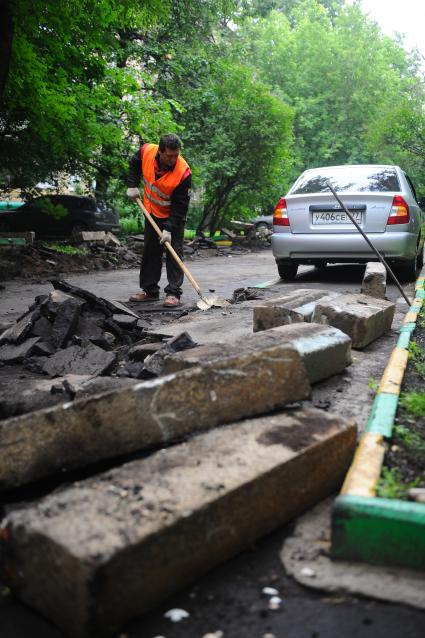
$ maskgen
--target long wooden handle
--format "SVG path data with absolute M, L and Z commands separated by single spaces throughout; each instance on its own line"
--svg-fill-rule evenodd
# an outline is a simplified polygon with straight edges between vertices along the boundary
M 170 253 L 183 272 L 189 280 L 193 287 L 201 298 L 203 298 L 202 292 L 199 286 L 185 265 L 169 242 L 165 241 L 164 243 L 166 248 Z M 136 198 L 135 200 L 137 204 L 142 211 L 145 216 L 160 238 L 162 237 L 162 231 L 156 223 L 151 215 L 144 206 L 140 198 Z

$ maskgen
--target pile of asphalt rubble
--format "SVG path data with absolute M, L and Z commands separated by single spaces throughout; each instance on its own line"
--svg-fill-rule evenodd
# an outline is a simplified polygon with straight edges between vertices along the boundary
M 143 318 L 122 303 L 103 299 L 86 290 L 57 279 L 51 279 L 54 290 L 49 294 L 37 296 L 29 309 L 12 324 L 0 326 L 0 420 L 64 402 L 132 385 L 138 380 L 155 378 L 163 373 L 165 356 L 197 346 L 186 331 L 174 337 L 156 332 L 153 326 L 155 314 L 168 315 L 168 320 L 173 320 L 196 310 L 196 305 L 168 312 L 160 307 L 141 313 Z M 262 293 L 254 289 L 242 288 L 234 291 L 232 303 L 237 303 L 256 298 Z
M 32 392 L 33 402 L 19 400 L 19 382 L 15 389 L 13 402 L 7 389 L 0 395 L 0 418 L 4 418 L 56 403 L 62 400 L 73 400 L 88 385 L 92 389 L 91 393 L 122 387 L 128 380 L 154 378 L 162 373 L 164 356 L 197 345 L 185 332 L 173 338 L 149 330 L 150 318 L 140 319 L 137 314 L 122 304 L 100 298 L 86 290 L 71 285 L 62 280 L 51 280 L 54 289 L 50 294 L 38 296 L 25 314 L 0 334 L 0 371 L 4 374 L 8 370 L 13 370 L 19 381 L 18 371 L 55 379 L 54 383 L 50 382 L 50 399 L 46 401 L 46 383 L 43 384 L 44 401 L 38 405 L 36 392 Z M 20 378 L 25 379 L 26 375 L 21 373 Z M 101 381 L 95 382 L 97 377 L 102 377 Z M 179 314 L 188 314 L 186 310 Z

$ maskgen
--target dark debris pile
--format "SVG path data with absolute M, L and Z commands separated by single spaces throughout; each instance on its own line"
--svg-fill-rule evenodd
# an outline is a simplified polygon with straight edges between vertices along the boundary
M 78 382 L 100 377 L 109 377 L 113 379 L 147 379 L 162 374 L 163 360 L 167 354 L 192 347 L 196 345 L 186 332 L 173 338 L 151 331 L 148 316 L 142 319 L 134 312 L 119 302 L 111 302 L 61 280 L 51 280 L 54 289 L 50 294 L 38 296 L 25 314 L 0 334 L 0 367 L 5 378 L 6 367 L 13 366 L 13 373 L 19 377 L 19 370 L 32 375 L 60 379 L 49 387 L 52 394 L 63 392 L 67 399 L 73 399 L 77 393 L 73 391 L 71 378 L 78 377 Z M 2 408 L 2 396 L 0 392 L 0 419 L 10 415 L 11 409 Z M 10 403 L 10 397 L 3 397 L 3 401 Z

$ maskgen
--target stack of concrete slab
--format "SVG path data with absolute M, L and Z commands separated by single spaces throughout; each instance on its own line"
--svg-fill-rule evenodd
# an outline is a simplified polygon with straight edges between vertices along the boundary
M 388 301 L 361 294 L 352 294 L 344 295 L 317 290 L 301 290 L 282 296 L 273 298 L 258 304 L 253 310 L 254 332 L 292 323 L 307 322 L 330 325 L 340 330 L 350 337 L 353 348 L 363 348 L 390 329 L 395 311 L 395 304 Z
M 68 403 L 0 422 L 0 488 L 11 488 L 59 472 L 85 466 L 94 462 L 178 440 L 197 431 L 204 430 L 239 419 L 265 413 L 310 396 L 310 385 L 305 368 L 297 351 L 292 345 L 275 338 L 274 345 L 269 344 L 254 351 L 230 355 L 205 365 L 137 384 L 127 389 Z
M 9 584 L 25 601 L 60 626 L 65 633 L 76 638 L 91 638 L 105 634 L 115 635 L 125 620 L 142 613 L 204 572 L 238 552 L 258 538 L 294 517 L 336 489 L 342 480 L 351 458 L 356 438 L 356 424 L 318 410 L 306 410 L 248 420 L 205 433 L 183 444 L 159 452 L 61 490 L 24 509 L 9 514 L 3 534 L 3 559 Z

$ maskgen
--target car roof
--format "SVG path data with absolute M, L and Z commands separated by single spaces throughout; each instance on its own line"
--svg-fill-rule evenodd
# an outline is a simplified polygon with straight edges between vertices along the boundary
M 326 166 L 307 169 L 303 172 L 305 173 L 318 171 L 329 170 L 335 170 L 355 168 L 375 168 L 373 169 L 380 168 L 378 169 L 386 168 L 384 169 L 391 168 L 401 170 L 399 166 L 395 165 L 381 164 L 348 164 L 344 165 Z

